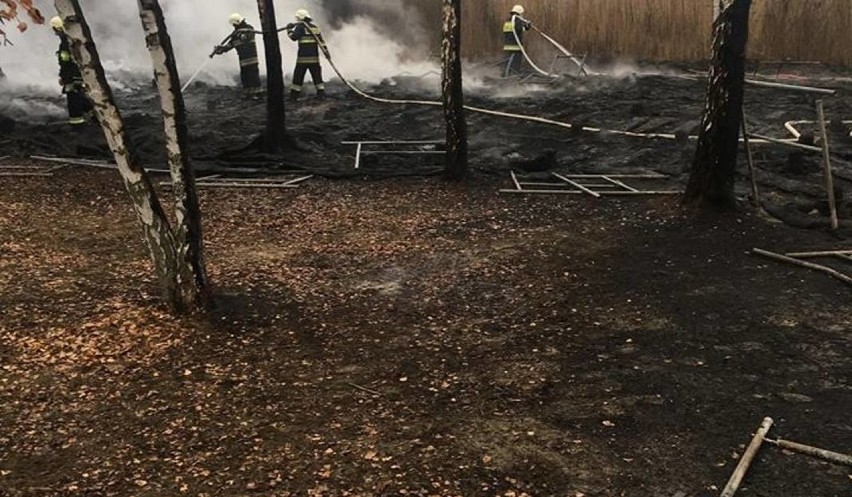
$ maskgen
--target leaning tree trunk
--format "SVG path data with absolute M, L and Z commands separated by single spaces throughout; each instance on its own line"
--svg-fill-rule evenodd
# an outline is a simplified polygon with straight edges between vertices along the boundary
M 267 116 L 266 127 L 261 143 L 262 151 L 268 153 L 274 153 L 280 150 L 284 141 L 286 133 L 285 120 L 284 89 L 284 81 L 281 54 L 273 0 L 257 0 L 259 15 L 261 21 L 265 51 L 267 78 Z
M 204 308 L 208 302 L 208 288 L 206 270 L 203 255 L 202 222 L 193 166 L 188 155 L 188 133 L 185 106 L 171 41 L 160 4 L 158 0 L 139 0 L 138 4 L 147 46 L 151 55 L 156 84 L 159 92 L 164 122 L 166 147 L 175 197 L 175 213 L 176 223 L 174 235 L 177 253 L 176 284 L 182 303 L 193 308 Z
M 461 53 L 461 0 L 443 0 L 443 29 L 442 52 L 443 73 L 442 78 L 443 107 L 446 120 L 446 176 L 451 179 L 458 180 L 464 178 L 468 172 L 468 150 L 466 121 L 464 111 Z
M 79 66 L 97 117 L 117 164 L 120 175 L 131 198 L 134 209 L 142 225 L 148 248 L 167 301 L 176 310 L 182 309 L 181 294 L 175 286 L 176 276 L 175 272 L 177 257 L 174 240 L 166 215 L 156 195 L 149 177 L 133 153 L 126 133 L 121 115 L 115 104 L 111 89 L 107 82 L 91 32 L 77 0 L 55 0 L 55 6 L 65 25 L 65 31 L 70 40 L 72 53 Z
M 689 182 L 684 199 L 686 203 L 701 203 L 718 208 L 726 209 L 735 207 L 734 187 L 744 95 L 745 66 L 749 16 L 752 0 L 735 0 L 721 12 L 715 24 L 715 34 L 706 105 L 699 136 L 698 145 Z

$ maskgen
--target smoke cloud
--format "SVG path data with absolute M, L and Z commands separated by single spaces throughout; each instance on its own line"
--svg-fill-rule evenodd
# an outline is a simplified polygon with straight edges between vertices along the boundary
M 374 83 L 400 73 L 420 74 L 436 70 L 438 65 L 428 62 L 429 49 L 427 33 L 416 10 L 397 1 L 369 0 L 276 0 L 275 5 L 279 27 L 292 21 L 295 10 L 306 7 L 322 28 L 335 62 L 347 77 Z M 135 0 L 80 0 L 109 78 L 116 87 L 137 85 L 152 78 L 151 68 Z M 259 29 L 256 0 L 161 0 L 182 78 L 187 79 L 206 61 L 214 46 L 232 31 L 226 19 L 233 11 L 244 15 L 250 24 Z M 55 55 L 59 42 L 48 26 L 32 26 L 26 33 L 11 33 L 15 47 L 0 48 L 0 64 L 7 78 L 0 83 L 0 96 L 24 93 L 49 95 L 58 93 L 58 68 Z M 235 52 L 209 60 L 198 80 L 214 84 L 237 85 L 239 70 Z M 282 53 L 285 71 L 291 71 L 296 58 L 296 46 L 282 33 Z M 43 0 L 40 6 L 48 18 L 54 13 L 51 2 Z M 263 61 L 262 38 L 258 36 L 261 65 Z

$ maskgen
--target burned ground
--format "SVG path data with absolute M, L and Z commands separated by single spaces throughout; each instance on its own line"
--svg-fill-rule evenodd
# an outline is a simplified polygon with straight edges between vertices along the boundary
M 746 208 L 732 215 L 700 215 L 684 210 L 673 197 L 599 201 L 588 198 L 499 196 L 509 168 L 553 148 L 561 171 L 660 171 L 674 175 L 668 185 L 680 185 L 687 147 L 673 142 L 581 134 L 472 116 L 475 178 L 463 186 L 432 178 L 381 178 L 428 173 L 435 166 L 424 160 L 371 161 L 353 175 L 351 149 L 338 143 L 346 139 L 419 139 L 440 137 L 439 110 L 369 105 L 337 90 L 328 102 L 291 106 L 290 123 L 308 149 L 284 160 L 327 175 L 292 191 L 202 191 L 207 256 L 218 299 L 218 309 L 206 320 L 170 318 L 161 306 L 138 229 L 115 172 L 68 168 L 49 178 L 0 178 L 0 309 L 0 495 L 465 495 L 716 496 L 762 416 L 774 416 L 780 436 L 840 451 L 852 446 L 849 289 L 833 279 L 749 255 L 752 246 L 781 250 L 832 248 L 843 242 L 828 232 L 792 228 Z M 673 78 L 643 77 L 585 84 L 520 98 L 471 97 L 472 104 L 543 115 L 594 126 L 667 132 L 698 118 L 701 108 L 701 84 Z M 203 167 L 234 166 L 220 155 L 245 143 L 257 129 L 263 105 L 238 99 L 230 89 L 202 88 L 190 100 L 195 153 Z M 744 495 L 846 496 L 852 484 L 848 470 L 766 448 L 750 471 Z M 76 141 L 61 127 L 18 123 L 0 153 L 106 156 L 94 133 Z M 783 121 L 813 116 L 809 99 L 769 90 L 749 91 L 754 128 L 779 137 Z M 783 201 L 817 199 L 819 171 L 788 173 L 786 152 L 766 148 L 761 182 Z M 153 95 L 121 96 L 148 165 L 158 166 Z M 381 88 L 392 95 L 422 94 L 403 84 Z M 833 116 L 849 116 L 842 97 L 830 107 Z M 838 168 L 844 174 L 844 147 L 838 135 Z M 269 163 L 254 155 L 251 167 Z

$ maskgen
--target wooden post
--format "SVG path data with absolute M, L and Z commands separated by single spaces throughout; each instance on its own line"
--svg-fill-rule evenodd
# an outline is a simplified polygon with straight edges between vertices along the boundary
M 827 192 L 830 215 L 831 225 L 833 229 L 838 229 L 839 224 L 834 187 L 830 148 L 826 124 L 823 101 L 819 99 L 816 104 L 817 109 L 819 129 L 821 136 L 822 153 L 824 161 L 824 168 L 825 184 Z
M 743 109 L 742 114 L 742 131 L 743 139 L 747 155 L 752 197 L 752 204 L 757 207 L 760 207 L 760 201 L 756 175 L 756 169 L 754 165 L 753 150 L 752 150 L 748 127 L 747 118 L 744 107 Z
M 65 31 L 70 40 L 72 53 L 80 68 L 86 87 L 86 92 L 93 104 L 95 112 L 117 164 L 118 171 L 131 198 L 135 213 L 143 226 L 143 231 L 150 254 L 167 300 L 172 306 L 180 309 L 180 295 L 175 284 L 176 256 L 174 238 L 167 218 L 147 174 L 134 154 L 132 146 L 125 131 L 122 117 L 116 105 L 88 25 L 79 4 L 79 0 L 55 0 L 55 7 L 65 26 Z
M 771 418 L 766 417 L 742 456 L 735 470 L 721 494 L 721 497 L 733 497 L 740 485 L 754 458 L 762 444 L 764 439 L 774 422 Z
M 751 0 L 735 0 L 723 10 L 715 24 L 715 34 L 705 109 L 692 171 L 684 199 L 685 203 L 703 204 L 722 209 L 733 209 L 736 204 L 734 189 L 744 95 L 745 61 Z
M 208 303 L 207 277 L 203 254 L 202 229 L 201 216 L 193 166 L 188 155 L 188 131 L 186 121 L 186 112 L 173 50 L 161 7 L 158 0 L 139 0 L 138 4 L 147 46 L 151 56 L 156 84 L 159 91 L 164 123 L 165 139 L 175 201 L 175 225 L 177 291 L 181 293 L 181 304 L 192 309 L 202 308 Z
M 460 180 L 468 175 L 468 154 L 467 131 L 463 95 L 461 53 L 461 0 L 443 0 L 443 29 L 442 52 L 443 72 L 442 81 L 443 105 L 446 122 L 446 176 L 451 179 Z
M 267 119 L 265 131 L 261 143 L 262 152 L 275 153 L 280 151 L 286 135 L 284 94 L 284 79 L 282 65 L 282 60 L 273 0 L 257 0 L 263 35 L 266 62 L 267 82 Z

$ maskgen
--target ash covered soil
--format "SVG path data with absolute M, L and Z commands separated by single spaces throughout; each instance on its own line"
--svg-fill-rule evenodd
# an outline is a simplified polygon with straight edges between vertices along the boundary
M 556 152 L 556 172 L 661 171 L 673 177 L 658 186 L 678 188 L 686 181 L 681 169 L 690 144 L 581 133 L 477 116 L 470 117 L 475 178 L 462 186 L 427 177 L 435 168 L 432 158 L 371 158 L 355 173 L 349 139 L 439 139 L 440 109 L 372 105 L 334 88 L 328 102 L 304 101 L 289 107 L 289 124 L 306 149 L 281 160 L 234 152 L 259 132 L 264 103 L 241 99 L 233 89 L 196 87 L 188 99 L 194 150 L 200 168 L 301 168 L 326 175 L 287 191 L 202 190 L 208 267 L 219 301 L 207 319 L 170 317 L 162 306 L 138 228 L 116 172 L 67 167 L 46 178 L 0 176 L 0 496 L 106 495 L 264 495 L 717 496 L 763 416 L 773 416 L 778 436 L 844 452 L 852 446 L 852 308 L 847 287 L 821 274 L 753 257 L 751 247 L 780 251 L 836 248 L 848 245 L 834 233 L 794 228 L 746 208 L 732 215 L 685 212 L 676 198 L 595 199 L 572 196 L 517 197 L 495 193 L 510 184 L 506 171 L 526 167 L 549 148 Z M 666 76 L 593 80 L 523 96 L 470 96 L 470 104 L 539 115 L 592 126 L 660 132 L 693 126 L 702 109 L 702 84 Z M 743 495 L 846 497 L 852 489 L 849 469 L 764 447 L 748 475 Z M 108 158 L 96 132 L 16 119 L 12 131 L 0 139 L 1 165 L 35 165 L 21 155 L 38 154 Z M 759 152 L 765 195 L 810 220 L 818 220 L 819 158 L 798 164 L 784 151 L 766 147 Z M 757 131 L 781 137 L 785 120 L 812 118 L 812 98 L 773 90 L 748 90 L 750 120 Z M 161 166 L 155 95 L 138 91 L 119 95 L 131 130 L 149 166 Z M 411 80 L 376 88 L 387 96 L 430 95 Z M 844 94 L 828 103 L 831 116 L 851 117 Z M 839 175 L 846 169 L 842 129 L 835 129 Z

